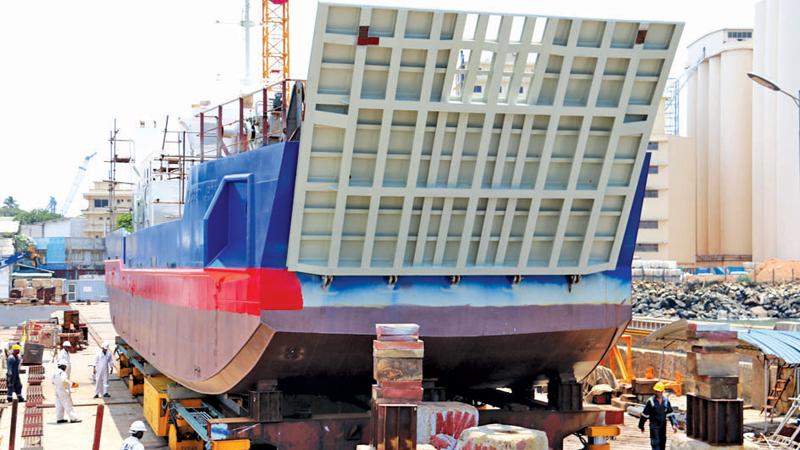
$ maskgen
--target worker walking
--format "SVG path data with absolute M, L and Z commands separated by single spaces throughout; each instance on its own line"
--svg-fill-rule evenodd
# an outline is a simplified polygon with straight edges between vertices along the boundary
M 66 371 L 68 379 L 71 379 L 71 366 L 70 351 L 71 345 L 70 341 L 64 341 L 62 344 L 56 359 L 56 361 L 65 361 L 67 365 Z
M 6 362 L 7 396 L 7 401 L 10 403 L 13 399 L 13 394 L 15 394 L 19 402 L 25 402 L 25 399 L 22 395 L 22 385 L 19 374 L 19 370 L 21 363 L 20 353 L 21 349 L 20 345 L 14 344 L 11 348 L 11 353 Z
M 131 436 L 125 439 L 122 444 L 121 450 L 144 450 L 144 446 L 140 441 L 143 435 L 146 430 L 145 426 L 143 422 L 137 420 L 130 425 L 129 432 Z
M 102 395 L 104 397 L 110 397 L 108 390 L 108 383 L 109 373 L 113 371 L 113 355 L 109 350 L 109 345 L 107 342 L 102 344 L 102 348 L 95 358 L 94 370 L 95 378 L 95 393 L 94 398 L 98 398 Z
M 57 364 L 58 369 L 53 376 L 52 380 L 55 390 L 55 401 L 56 419 L 59 424 L 68 422 L 73 423 L 81 422 L 76 415 L 71 398 L 71 388 L 77 387 L 77 383 L 73 383 L 67 376 L 66 370 L 67 366 L 66 361 L 59 361 Z M 69 417 L 69 420 L 64 418 L 65 414 Z
M 647 400 L 639 421 L 639 429 L 644 433 L 644 424 L 649 419 L 650 443 L 653 450 L 666 450 L 666 425 L 668 420 L 671 424 L 674 432 L 677 432 L 677 421 L 669 401 L 663 394 L 665 387 L 663 383 L 659 382 L 654 385 L 653 390 L 655 394 Z

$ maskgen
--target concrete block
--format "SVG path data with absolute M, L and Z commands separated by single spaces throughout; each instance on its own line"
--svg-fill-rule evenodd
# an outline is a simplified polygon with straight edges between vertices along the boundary
M 548 450 L 548 437 L 543 431 L 533 430 L 515 426 L 498 424 L 490 424 L 465 430 L 459 438 L 458 449 L 463 450 Z
M 378 358 L 374 358 L 373 373 L 374 379 L 380 384 L 386 381 L 422 381 L 423 377 L 422 362 L 422 358 Z
M 739 356 L 734 353 L 694 353 L 695 357 L 696 367 L 695 375 L 701 376 L 722 377 L 738 377 L 739 367 Z
M 417 444 L 432 444 L 439 449 L 454 450 L 458 438 L 465 429 L 475 427 L 478 423 L 478 410 L 473 406 L 457 402 L 422 402 L 417 409 Z

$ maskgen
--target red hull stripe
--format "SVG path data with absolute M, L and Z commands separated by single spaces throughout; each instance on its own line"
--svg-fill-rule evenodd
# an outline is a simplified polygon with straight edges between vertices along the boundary
M 260 316 L 261 310 L 300 310 L 303 306 L 302 295 L 300 283 L 295 274 L 284 269 L 251 268 L 237 269 L 134 269 L 124 268 L 119 260 L 106 261 L 106 284 L 110 288 L 156 302 L 201 310 L 215 310 Z

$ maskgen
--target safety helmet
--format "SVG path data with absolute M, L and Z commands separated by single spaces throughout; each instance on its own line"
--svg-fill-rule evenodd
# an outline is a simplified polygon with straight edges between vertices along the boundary
M 133 422 L 130 426 L 129 430 L 130 434 L 133 434 L 139 432 L 145 432 L 146 430 L 145 424 L 141 421 L 138 420 Z
M 103 342 L 101 348 L 107 350 L 108 350 L 110 346 L 109 342 Z
M 71 347 L 71 345 L 70 341 L 65 341 L 62 343 L 62 347 Z
M 653 387 L 653 391 L 658 392 L 663 392 L 665 389 L 665 384 L 662 382 L 657 382 Z
M 14 351 L 16 350 L 21 351 L 21 346 L 17 344 L 13 344 L 15 345 L 12 345 L 11 350 Z

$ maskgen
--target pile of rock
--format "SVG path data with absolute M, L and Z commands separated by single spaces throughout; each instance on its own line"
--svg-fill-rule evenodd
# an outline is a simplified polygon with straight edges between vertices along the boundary
M 633 314 L 655 317 L 705 320 L 728 319 L 732 320 L 765 318 L 787 319 L 800 317 L 800 282 L 780 284 L 721 282 L 704 283 L 700 282 L 678 283 L 649 282 L 633 282 Z

